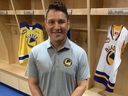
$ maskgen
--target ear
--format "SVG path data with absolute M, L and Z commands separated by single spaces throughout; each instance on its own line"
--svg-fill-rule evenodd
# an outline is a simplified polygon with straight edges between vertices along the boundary
M 44 24 L 46 31 L 47 29 L 47 22 L 48 21 L 44 20 Z
M 70 28 L 70 20 L 68 20 L 67 24 L 68 22 L 68 31 Z
M 47 22 L 48 21 L 44 20 L 44 26 L 47 33 L 48 35 L 47 26 Z
M 45 27 L 46 29 L 46 25 L 47 23 L 45 19 L 44 22 Z

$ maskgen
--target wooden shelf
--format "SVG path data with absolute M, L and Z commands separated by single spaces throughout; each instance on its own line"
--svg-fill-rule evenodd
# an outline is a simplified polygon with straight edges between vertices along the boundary
M 43 10 L 16 10 L 16 16 L 17 15 L 45 15 L 45 11 Z M 82 8 L 84 9 L 68 9 L 69 16 L 70 15 L 87 15 L 88 11 L 89 10 Z M 13 10 L 0 10 L 0 15 L 14 15 L 15 13 Z
M 80 9 L 71 9 L 71 15 L 87 15 L 88 14 L 88 10 L 86 8 L 82 8 Z
M 128 8 L 91 8 L 91 13 L 89 14 L 94 15 L 128 15 Z
M 94 87 L 90 89 L 89 89 L 86 91 L 85 92 L 83 95 L 84 96 L 121 96 L 123 95 L 114 94 L 116 93 L 111 93 L 107 92 L 102 89 Z
M 0 61 L 0 82 L 1 82 L 10 86 L 16 89 L 26 93 L 30 95 L 31 95 L 31 93 L 29 89 L 28 80 L 26 75 L 25 77 L 25 70 L 26 68 L 17 64 L 11 64 L 1 63 Z
M 96 29 L 96 31 L 103 32 L 107 32 L 109 30 L 105 29 L 98 29 L 100 28 Z
M 0 65 L 0 70 L 2 70 L 3 71 L 11 74 L 17 76 L 21 78 L 27 79 L 27 76 L 25 76 L 25 69 L 27 69 L 23 66 L 21 66 L 17 64 L 10 64 L 12 65 L 3 63 L 1 64 Z
M 12 10 L 7 10 L 7 15 L 14 15 L 15 12 Z
M 7 13 L 7 11 L 5 10 L 0 10 L 0 15 L 6 15 Z
M 32 10 L 16 10 L 16 15 L 34 15 L 34 11 Z
M 71 28 L 71 30 L 78 30 L 83 31 L 87 31 L 87 28 Z
M 94 15 L 128 15 L 128 8 L 91 8 L 91 13 L 89 14 Z M 16 14 L 19 15 L 44 15 L 45 13 L 45 11 L 43 10 L 16 10 Z M 86 9 L 68 9 L 69 16 L 70 15 L 87 15 L 88 14 L 88 10 Z M 0 10 L 0 15 L 14 15 L 14 11 L 12 10 Z
M 16 10 L 16 14 L 19 15 L 44 15 L 45 13 L 45 11 L 43 10 Z
M 45 10 L 34 10 L 34 15 L 45 15 Z

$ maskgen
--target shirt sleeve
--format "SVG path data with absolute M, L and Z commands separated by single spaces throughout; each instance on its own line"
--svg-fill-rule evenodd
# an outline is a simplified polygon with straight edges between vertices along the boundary
M 31 76 L 37 78 L 38 76 L 38 72 L 35 59 L 33 54 L 31 50 L 31 52 L 29 56 L 27 68 L 25 75 L 27 76 Z
M 90 78 L 90 68 L 88 62 L 87 55 L 85 51 L 84 50 L 83 55 L 82 53 L 80 57 L 79 55 L 79 63 L 78 61 L 79 65 L 78 63 L 77 77 L 77 81 L 80 80 L 85 80 Z

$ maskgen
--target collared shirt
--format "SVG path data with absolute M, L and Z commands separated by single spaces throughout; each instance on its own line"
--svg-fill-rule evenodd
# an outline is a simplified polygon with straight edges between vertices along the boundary
M 67 39 L 63 47 L 58 50 L 55 50 L 52 46 L 50 42 L 50 39 L 47 40 L 41 44 L 38 45 L 33 48 L 30 54 L 29 62 L 28 67 L 27 74 L 28 76 L 32 76 L 38 79 L 39 81 L 39 86 L 44 96 L 71 96 L 72 93 L 75 89 L 77 84 L 76 84 L 78 80 L 84 80 L 89 78 L 90 76 L 89 67 L 86 52 L 80 47 L 71 41 L 67 38 Z

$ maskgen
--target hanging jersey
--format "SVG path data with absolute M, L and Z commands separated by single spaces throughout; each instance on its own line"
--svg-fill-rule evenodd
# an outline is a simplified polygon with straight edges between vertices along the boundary
M 27 46 L 26 41 L 26 35 L 28 31 L 28 28 L 25 26 L 21 26 L 22 24 L 21 22 L 20 27 L 20 35 L 19 48 L 18 53 L 19 59 L 19 63 L 22 64 L 26 64 L 27 62 L 27 60 L 29 56 L 28 55 L 27 47 L 26 44 Z
M 127 29 L 123 26 L 111 25 L 108 31 L 108 33 L 107 38 L 102 50 L 101 54 L 96 71 L 94 76 L 94 80 L 105 85 L 106 89 L 106 91 L 113 92 L 115 83 L 116 82 L 116 78 L 118 70 L 118 68 L 121 62 L 121 57 L 122 49 L 123 51 L 127 42 L 128 33 Z
M 67 35 L 68 38 L 71 39 L 70 32 L 70 30 L 68 30 Z
M 37 23 L 35 25 L 31 27 L 29 25 L 29 29 L 26 35 L 27 46 L 28 54 L 30 53 L 31 49 L 31 48 L 44 41 L 43 36 L 43 30 L 41 25 Z
M 29 26 L 26 22 L 22 22 L 21 24 L 20 22 L 20 41 L 18 54 L 19 58 L 19 63 L 22 64 L 27 64 L 30 51 L 31 51 L 31 48 L 40 43 L 44 41 L 43 36 L 43 29 L 41 25 L 37 23 L 35 25 L 31 26 Z

